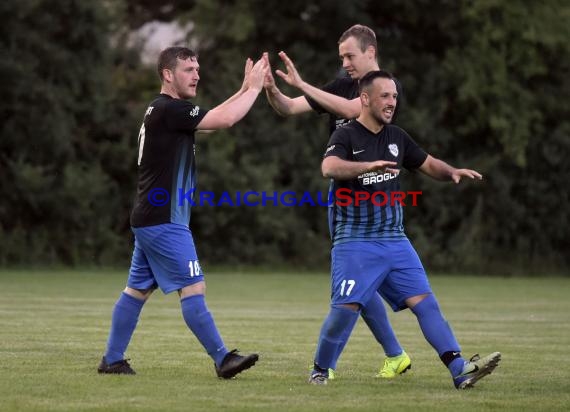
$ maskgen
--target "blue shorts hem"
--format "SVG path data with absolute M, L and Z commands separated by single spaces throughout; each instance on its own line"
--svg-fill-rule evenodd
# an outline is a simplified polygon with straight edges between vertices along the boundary
M 429 291 L 419 292 L 415 292 L 408 295 L 406 295 L 398 300 L 398 302 L 394 302 L 385 296 L 381 294 L 384 299 L 389 305 L 393 311 L 393 312 L 397 312 L 410 308 L 405 304 L 405 300 L 412 297 L 425 294 L 433 294 L 433 293 L 430 289 Z
M 162 292 L 166 295 L 179 290 L 185 287 L 194 285 L 202 281 L 204 281 L 204 277 L 202 276 L 190 280 L 189 282 L 185 283 L 181 286 L 175 285 L 171 285 L 170 287 L 163 289 L 161 288 Z

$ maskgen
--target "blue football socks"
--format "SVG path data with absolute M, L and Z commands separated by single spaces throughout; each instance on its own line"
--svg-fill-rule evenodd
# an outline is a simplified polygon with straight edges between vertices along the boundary
M 344 335 L 348 331 L 349 336 L 359 315 L 359 311 L 354 311 L 339 305 L 331 305 L 331 309 L 321 329 L 319 340 L 315 357 L 315 362 L 318 367 L 326 370 L 336 364 L 336 360 L 340 354 L 339 347 Z
M 129 343 L 138 321 L 140 313 L 145 302 L 145 300 L 138 299 L 123 292 L 116 303 L 113 311 L 110 332 L 105 357 L 106 363 L 111 364 L 120 361 L 124 359 L 124 354 Z
M 386 356 L 391 357 L 401 355 L 403 350 L 395 335 L 391 325 L 389 321 L 387 313 L 381 297 L 378 293 L 375 293 L 368 303 L 362 307 L 361 313 L 362 317 L 366 323 L 376 339 L 383 348 Z M 346 329 L 343 333 L 337 351 L 337 355 L 333 361 L 331 368 L 336 369 L 337 362 L 345 346 L 356 323 L 356 318 L 351 327 Z
M 383 348 L 386 356 L 391 357 L 397 356 L 402 354 L 403 350 L 395 335 L 387 315 L 386 309 L 379 294 L 375 293 L 371 299 L 362 308 L 362 317 L 377 340 Z
M 450 326 L 443 316 L 437 301 L 433 294 L 429 294 L 428 296 L 410 310 L 417 316 L 417 318 L 421 329 L 426 339 L 437 352 L 450 371 L 453 376 L 457 376 L 463 368 L 464 360 L 460 355 L 461 349 L 452 331 Z M 445 361 L 446 357 L 450 361 Z
M 330 366 L 331 369 L 336 370 L 337 363 L 341 355 L 356 324 L 358 320 L 358 315 L 353 319 L 352 323 L 347 326 L 343 331 L 340 337 L 339 342 L 337 345 L 336 353 L 334 357 Z
M 204 295 L 194 295 L 180 299 L 183 317 L 187 325 L 212 358 L 219 368 L 228 351 L 225 346 L 216 326 L 213 318 L 206 305 L 205 299 Z

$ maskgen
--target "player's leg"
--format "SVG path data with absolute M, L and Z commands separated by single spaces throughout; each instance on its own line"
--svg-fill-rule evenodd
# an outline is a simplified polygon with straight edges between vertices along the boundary
M 390 272 L 380 289 L 383 296 L 390 304 L 394 310 L 400 310 L 409 307 L 416 316 L 424 337 L 437 352 L 443 362 L 451 371 L 456 365 L 464 363 L 460 355 L 461 349 L 448 323 L 444 318 L 433 294 L 422 264 L 411 244 L 406 239 L 392 244 L 393 249 L 392 254 L 395 270 Z
M 214 361 L 217 366 L 221 365 L 224 358 L 229 352 L 225 346 L 222 338 L 215 324 L 213 317 L 206 304 L 205 297 L 205 284 L 202 271 L 199 268 L 199 274 L 196 278 L 198 282 L 188 286 L 183 287 L 179 292 L 180 296 L 180 303 L 183 317 L 188 328 L 193 332 L 208 354 Z M 193 262 L 198 266 L 198 261 L 196 257 Z
M 339 355 L 340 357 L 339 349 L 344 347 L 352 329 L 359 316 L 360 310 L 359 305 L 354 303 L 347 304 L 332 304 L 329 312 L 321 328 L 319 339 L 315 356 L 313 369 L 308 383 L 321 384 L 325 384 L 329 376 L 329 371 L 336 362 Z
M 376 376 L 380 378 L 393 378 L 404 373 L 411 368 L 411 359 L 401 346 L 395 334 L 387 315 L 386 309 L 379 293 L 377 291 L 369 301 L 363 305 L 361 314 L 367 325 L 372 332 L 376 339 L 384 349 L 386 356 L 382 366 Z M 384 265 L 387 263 L 391 266 L 392 250 L 386 245 L 391 245 L 391 242 L 377 241 L 375 244 L 380 258 Z M 382 269 L 388 271 L 388 267 Z
M 327 383 L 329 369 L 336 361 L 340 355 L 339 348 L 342 349 L 346 343 L 359 314 L 359 309 L 363 302 L 367 302 L 374 293 L 381 281 L 383 276 L 377 266 L 378 255 L 370 242 L 350 242 L 334 246 L 331 253 L 331 261 L 332 271 L 331 280 L 332 284 L 331 291 L 331 309 L 322 326 L 314 360 L 314 367 L 309 382 L 319 384 Z M 361 268 L 357 274 L 354 270 L 355 266 Z
M 375 293 L 372 299 L 364 306 L 361 314 L 363 318 L 379 343 L 384 349 L 386 357 L 376 377 L 388 379 L 394 378 L 402 374 L 411 369 L 411 360 L 407 353 L 402 348 L 397 339 L 390 323 L 388 317 L 384 304 L 379 294 Z
M 336 349 L 336 353 L 334 357 L 330 367 L 328 370 L 329 375 L 329 379 L 331 380 L 335 379 L 335 372 L 337 368 L 337 364 L 340 357 L 356 324 L 358 320 L 358 317 L 355 317 L 353 321 L 350 325 L 345 328 L 340 338 Z
M 182 315 L 187 325 L 217 364 L 221 363 L 224 357 L 228 352 L 220 336 L 205 302 L 205 287 L 204 276 L 198 260 L 191 233 L 187 227 L 173 224 L 154 225 L 155 236 L 144 244 L 147 257 L 160 288 L 166 294 L 177 291 L 180 296 Z
M 404 373 L 411 368 L 411 359 L 401 346 L 393 330 L 381 297 L 377 292 L 372 297 L 361 309 L 361 315 L 364 320 L 378 342 L 383 347 L 386 357 L 376 377 L 383 378 L 393 378 Z M 332 365 L 329 371 L 329 379 L 334 378 L 334 372 L 336 369 L 336 363 L 345 346 L 352 331 L 353 327 L 346 330 L 342 337 L 337 350 L 337 360 Z
M 383 302 L 381 296 L 376 292 L 372 297 L 362 308 L 361 315 L 364 320 L 378 342 L 382 346 L 387 357 L 396 357 L 402 354 L 403 350 L 394 332 L 390 322 Z
M 461 349 L 448 322 L 444 318 L 436 298 L 433 294 L 415 296 L 406 300 L 408 305 L 417 318 L 423 333 L 426 339 L 437 352 L 441 360 L 449 370 L 457 389 L 464 389 L 472 387 L 476 382 L 493 371 L 499 363 L 501 356 L 500 352 L 495 352 L 483 358 L 476 355 L 468 361 L 461 356 Z
M 256 354 L 240 355 L 236 350 L 228 351 L 225 346 L 205 301 L 205 284 L 203 281 L 180 289 L 181 303 L 181 307 L 184 319 L 187 325 L 197 338 L 214 361 L 217 375 L 219 378 L 229 379 L 254 365 L 260 357 Z
M 418 285 L 423 284 L 421 273 L 407 269 L 391 272 L 382 286 L 382 294 L 391 302 L 399 302 L 394 304 L 396 310 L 401 309 L 400 305 L 408 306 L 417 318 L 420 327 L 425 338 L 436 351 L 438 355 L 453 376 L 458 376 L 463 366 L 464 360 L 461 356 L 461 349 L 448 323 L 443 316 L 434 295 L 424 289 L 421 293 L 414 292 Z M 407 296 L 407 299 L 401 299 L 396 296 Z M 417 280 L 412 284 L 413 279 Z
M 432 293 L 412 296 L 405 301 L 407 305 L 412 311 L 417 318 L 419 324 L 423 334 L 426 339 L 435 350 L 442 361 L 454 376 L 458 374 L 464 362 L 461 356 L 461 349 L 449 324 L 443 315 L 436 299 Z
M 123 374 L 131 374 L 135 373 L 123 357 L 136 327 L 143 305 L 150 296 L 156 284 L 145 255 L 135 235 L 135 243 L 127 286 L 115 304 L 113 311 L 111 324 L 106 351 L 98 368 L 98 373 Z
M 392 303 L 395 310 L 401 309 L 405 306 L 409 307 L 417 318 L 424 337 L 436 351 L 441 360 L 449 370 L 457 388 L 471 386 L 482 377 L 492 372 L 500 359 L 500 353 L 491 354 L 475 366 L 461 356 L 461 348 L 449 324 L 443 315 L 429 284 L 425 271 L 417 254 L 409 242 L 404 242 L 394 252 L 395 266 L 401 268 L 391 272 L 382 286 L 382 292 Z M 480 373 L 473 375 L 468 371 L 479 371 L 479 365 L 482 369 Z
M 206 304 L 204 275 L 199 263 L 191 232 L 187 227 L 174 224 L 163 225 L 163 234 L 152 241 L 152 253 L 146 253 L 159 286 L 166 294 L 177 290 L 180 296 L 181 311 L 188 328 L 192 331 L 214 362 L 218 376 L 222 378 L 230 378 L 253 365 L 259 359 L 257 354 L 242 356 L 233 351 L 228 351 L 215 324 L 213 317 Z

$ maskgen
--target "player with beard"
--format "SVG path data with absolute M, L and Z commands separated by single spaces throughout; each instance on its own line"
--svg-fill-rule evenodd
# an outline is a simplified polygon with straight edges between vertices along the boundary
M 322 326 L 309 384 L 327 384 L 328 370 L 338 357 L 338 343 L 352 328 L 362 309 L 378 290 L 395 312 L 409 308 L 417 318 L 422 332 L 451 374 L 455 387 L 459 389 L 471 388 L 478 380 L 494 371 L 502 355 L 498 351 L 482 358 L 476 355 L 467 361 L 461 355 L 461 349 L 449 325 L 443 316 L 431 288 L 421 261 L 404 233 L 402 201 L 393 201 L 391 194 L 400 191 L 400 167 L 420 171 L 433 179 L 458 183 L 464 178 L 481 180 L 482 176 L 474 170 L 455 168 L 423 151 L 405 131 L 391 123 L 397 104 L 398 93 L 393 77 L 386 71 L 374 71 L 365 75 L 360 81 L 359 87 L 362 110 L 357 120 L 333 132 L 322 165 L 322 176 L 331 179 L 331 191 L 335 196 L 329 215 L 333 245 L 331 252 L 331 309 Z M 378 201 L 372 194 L 383 192 L 391 202 Z M 346 193 L 351 193 L 351 201 L 345 201 Z M 338 198 L 339 191 L 344 191 L 343 199 Z

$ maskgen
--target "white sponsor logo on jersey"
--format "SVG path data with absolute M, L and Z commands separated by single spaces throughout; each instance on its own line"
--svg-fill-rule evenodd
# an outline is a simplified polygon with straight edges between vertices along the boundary
M 352 121 L 352 119 L 336 119 L 335 122 L 335 129 L 337 129 L 346 125 Z
M 382 173 L 372 172 L 368 172 L 358 176 L 358 179 L 361 179 L 361 183 L 363 186 L 377 183 L 381 183 L 390 180 L 394 179 L 398 177 L 398 173 L 387 173 L 389 172 Z
M 334 144 L 330 146 L 326 149 L 325 155 L 336 147 L 335 146 Z
M 200 110 L 199 106 L 195 106 L 190 112 L 189 114 L 191 117 L 195 117 L 199 114 L 199 110 Z

